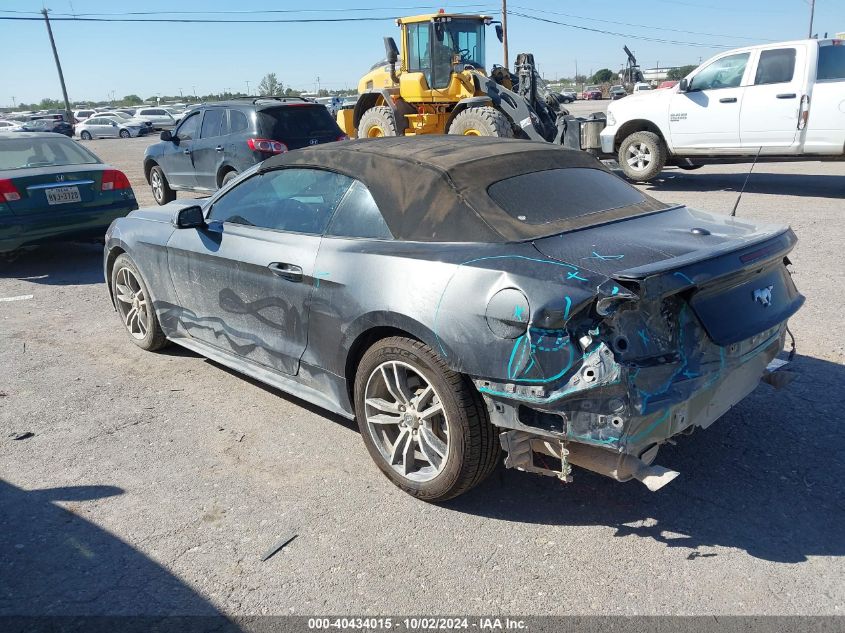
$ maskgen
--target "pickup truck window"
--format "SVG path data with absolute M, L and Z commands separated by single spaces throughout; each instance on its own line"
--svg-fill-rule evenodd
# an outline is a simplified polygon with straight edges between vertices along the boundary
M 712 62 L 696 74 L 690 82 L 689 91 L 696 91 L 739 87 L 749 58 L 749 53 L 740 53 L 723 57 Z
M 761 52 L 757 68 L 754 85 L 774 84 L 791 82 L 794 75 L 796 56 L 796 49 L 792 48 L 765 50 Z
M 832 45 L 820 46 L 819 50 L 817 80 L 840 80 L 845 79 L 845 45 Z

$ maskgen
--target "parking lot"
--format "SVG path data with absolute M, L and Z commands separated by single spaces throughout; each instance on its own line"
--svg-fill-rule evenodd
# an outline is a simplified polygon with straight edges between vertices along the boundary
M 501 468 L 480 488 L 440 506 L 422 504 L 389 484 L 369 458 L 355 425 L 174 346 L 153 355 L 132 345 L 113 311 L 103 282 L 101 246 L 94 244 L 51 245 L 0 266 L 0 533 L 0 614 L 498 614 L 841 614 L 845 598 L 845 436 L 841 412 L 845 394 L 845 344 L 842 337 L 845 273 L 845 163 L 757 164 L 737 212 L 738 219 L 791 225 L 800 239 L 793 256 L 795 280 L 808 302 L 790 323 L 797 342 L 796 381 L 782 391 L 763 385 L 713 426 L 662 450 L 661 463 L 682 475 L 658 494 L 635 482 L 622 484 L 579 470 L 572 484 Z M 728 165 L 687 172 L 672 168 L 642 190 L 657 198 L 725 215 L 730 211 L 750 165 Z M 128 175 L 141 205 L 154 204 L 140 167 L 144 148 L 157 138 L 89 141 L 85 145 Z M 260 559 L 272 544 L 296 536 L 270 560 Z M 597 110 L 604 104 L 574 103 L 576 114 Z

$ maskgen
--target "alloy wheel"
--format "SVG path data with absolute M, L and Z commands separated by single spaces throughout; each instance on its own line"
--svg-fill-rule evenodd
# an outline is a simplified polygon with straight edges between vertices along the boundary
M 163 183 L 160 175 L 158 171 L 154 170 L 151 174 L 151 187 L 155 198 L 158 202 L 163 199 Z
M 421 372 L 410 365 L 399 361 L 387 361 L 376 367 L 368 379 L 365 390 L 365 413 L 368 431 L 384 460 L 400 475 L 414 482 L 429 482 L 441 473 L 448 459 L 449 449 L 449 423 L 441 400 L 431 383 Z
M 640 171 L 644 171 L 653 160 L 651 149 L 646 143 L 640 142 L 633 143 L 627 148 L 626 155 L 626 159 L 629 166 L 634 169 Z
M 119 270 L 116 276 L 115 287 L 118 311 L 127 329 L 132 337 L 140 340 L 146 337 L 150 321 L 150 305 L 144 289 L 132 271 L 125 266 Z

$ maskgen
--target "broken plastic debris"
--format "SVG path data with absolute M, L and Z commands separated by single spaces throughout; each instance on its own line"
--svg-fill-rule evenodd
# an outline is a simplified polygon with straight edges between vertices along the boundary
M 276 542 L 272 547 L 265 552 L 261 559 L 263 561 L 267 560 L 274 555 L 288 544 L 294 540 L 298 535 L 295 533 L 293 533 Z
M 12 435 L 12 439 L 17 441 L 18 440 L 23 440 L 28 439 L 35 436 L 33 435 L 36 435 L 32 432 L 26 431 L 28 432 L 19 433 L 15 434 L 14 432 Z

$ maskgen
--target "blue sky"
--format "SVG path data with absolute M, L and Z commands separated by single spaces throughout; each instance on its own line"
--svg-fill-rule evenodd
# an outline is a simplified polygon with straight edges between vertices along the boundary
M 285 85 L 313 91 L 319 76 L 322 88 L 355 87 L 358 77 L 383 56 L 382 36 L 398 33 L 393 21 L 294 24 L 139 24 L 55 21 L 53 25 L 71 100 L 98 100 L 134 93 L 144 98 L 156 94 L 204 94 L 255 87 L 265 72 L 276 72 Z M 806 37 L 809 24 L 808 0 L 605 0 L 601 2 L 568 2 L 545 0 L 509 0 L 509 10 L 586 27 L 678 42 L 664 43 L 586 31 L 511 15 L 509 19 L 510 53 L 532 52 L 545 76 L 574 75 L 576 59 L 579 73 L 624 66 L 623 44 L 632 49 L 643 67 L 696 63 L 727 47 Z M 202 17 L 216 19 L 278 19 L 353 16 L 384 17 L 422 13 L 442 7 L 456 11 L 493 13 L 500 7 L 500 0 L 476 3 L 466 0 L 428 4 L 428 0 L 394 0 L 393 6 L 413 9 L 390 9 L 387 0 L 313 0 L 309 2 L 273 0 L 205 0 L 197 3 L 184 0 L 45 0 L 0 0 L 0 16 L 25 16 L 46 6 L 55 14 L 117 14 L 130 11 L 191 11 L 192 15 L 167 17 Z M 0 21 L 0 106 L 36 101 L 61 95 L 44 22 Z M 816 0 L 815 32 L 845 32 L 845 0 Z M 267 14 L 198 14 L 202 11 L 298 10 L 305 7 L 308 12 Z M 501 62 L 501 48 L 491 29 L 488 35 L 488 65 Z M 336 11 L 351 8 L 381 8 L 377 11 Z

